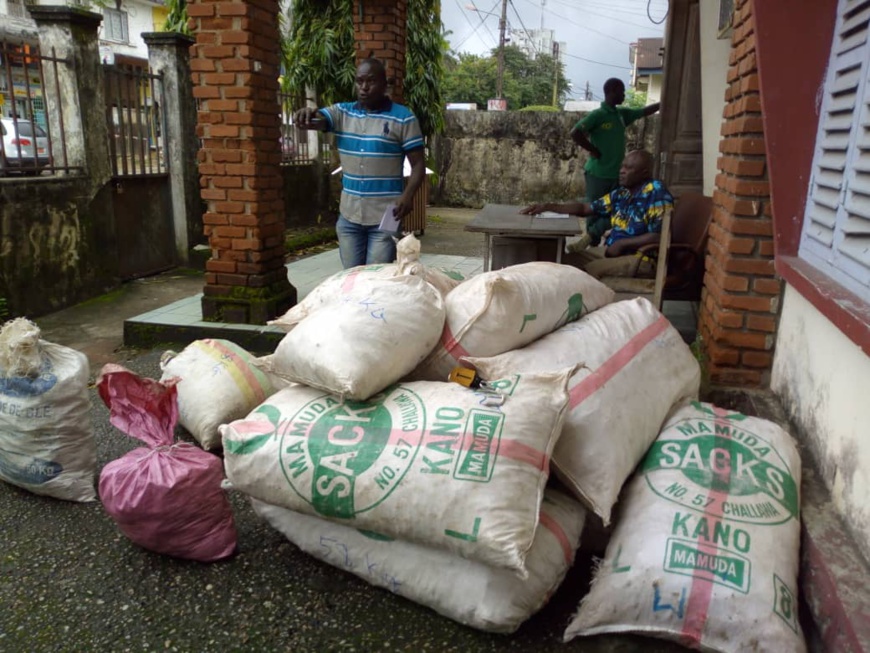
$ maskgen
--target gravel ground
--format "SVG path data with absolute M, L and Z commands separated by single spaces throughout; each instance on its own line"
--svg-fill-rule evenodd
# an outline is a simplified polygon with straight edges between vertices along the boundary
M 683 651 L 675 645 L 634 637 L 597 637 L 561 644 L 563 630 L 588 586 L 591 556 L 581 555 L 565 583 L 546 607 L 511 636 L 487 634 L 470 629 L 303 554 L 255 515 L 242 494 L 230 492 L 238 534 L 238 553 L 229 560 L 212 564 L 193 563 L 144 551 L 122 536 L 99 503 L 77 504 L 33 495 L 0 482 L 0 651 L 17 653 L 101 651 L 285 651 L 289 652 L 372 651 L 494 652 L 499 651 Z M 108 424 L 108 412 L 92 388 L 92 411 L 98 447 L 98 468 L 140 445 Z M 141 375 L 159 378 L 158 350 L 127 360 L 127 366 Z

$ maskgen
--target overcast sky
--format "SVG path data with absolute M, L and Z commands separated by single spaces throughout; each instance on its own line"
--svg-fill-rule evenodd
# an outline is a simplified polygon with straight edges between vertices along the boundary
M 629 44 L 641 37 L 663 36 L 664 23 L 657 25 L 650 20 L 648 13 L 656 21 L 663 21 L 667 11 L 667 0 L 508 0 L 507 17 L 509 29 L 530 30 L 543 28 L 555 30 L 555 40 L 566 43 L 566 51 L 562 52 L 566 75 L 572 86 L 572 95 L 567 99 L 582 99 L 587 80 L 596 100 L 602 100 L 602 84 L 610 77 L 620 77 L 627 85 L 630 79 Z M 442 0 L 442 21 L 449 32 L 448 39 L 453 51 L 486 55 L 498 46 L 501 0 Z M 479 12 L 467 9 L 469 5 L 477 6 Z

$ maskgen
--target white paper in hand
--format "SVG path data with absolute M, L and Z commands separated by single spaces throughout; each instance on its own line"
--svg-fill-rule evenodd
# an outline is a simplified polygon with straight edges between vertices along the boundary
M 395 205 L 391 204 L 387 206 L 379 225 L 379 230 L 393 233 L 398 231 L 401 226 L 401 222 L 395 217 L 394 213 Z
M 536 215 L 535 217 L 540 218 L 548 218 L 567 219 L 572 217 L 571 215 L 562 213 L 558 213 L 549 211 L 546 211 Z

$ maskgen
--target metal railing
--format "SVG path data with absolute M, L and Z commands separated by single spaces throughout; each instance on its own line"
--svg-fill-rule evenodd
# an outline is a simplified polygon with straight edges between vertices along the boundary
M 127 66 L 103 65 L 105 87 L 106 117 L 109 133 L 110 155 L 114 176 L 147 176 L 164 175 L 168 173 L 167 143 L 163 137 L 166 121 L 165 106 L 159 106 L 156 98 L 163 98 L 163 78 L 161 74 L 154 74 L 142 68 Z
M 319 133 L 315 134 L 318 147 L 311 151 L 309 136 L 312 132 L 297 128 L 293 123 L 292 117 L 294 112 L 307 104 L 304 96 L 297 96 L 285 93 L 279 93 L 279 104 L 281 108 L 281 141 L 282 165 L 308 165 L 319 159 L 325 161 L 329 160 L 331 148 L 330 139 Z
M 69 165 L 63 113 L 60 109 L 61 97 L 58 72 L 59 66 L 72 65 L 68 60 L 56 56 L 56 51 L 52 48 L 50 55 L 42 53 L 37 45 L 0 39 L 0 114 L 2 121 L 0 140 L 0 176 L 12 174 L 33 175 L 52 174 L 58 172 L 81 172 L 83 167 Z

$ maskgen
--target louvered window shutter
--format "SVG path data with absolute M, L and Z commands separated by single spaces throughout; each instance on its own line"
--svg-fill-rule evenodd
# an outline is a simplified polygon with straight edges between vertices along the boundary
M 866 300 L 870 302 L 870 80 L 870 0 L 841 0 L 826 84 L 799 255 Z

